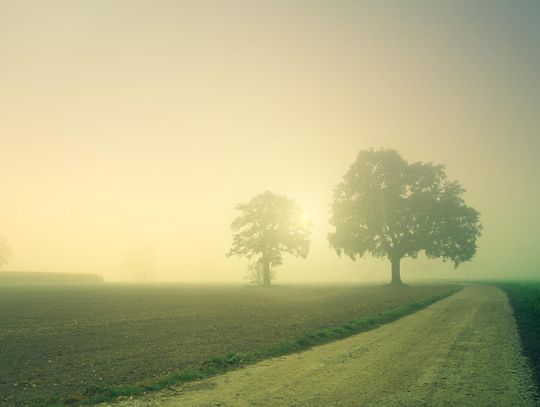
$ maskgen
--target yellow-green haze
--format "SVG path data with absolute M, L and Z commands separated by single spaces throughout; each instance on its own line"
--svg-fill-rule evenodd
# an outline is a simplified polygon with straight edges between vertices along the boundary
M 313 221 L 312 247 L 307 260 L 286 258 L 277 275 L 277 282 L 362 281 L 389 278 L 389 263 L 368 258 L 357 263 L 337 258 L 326 242 L 332 188 L 339 182 L 360 149 L 388 147 L 397 149 L 405 158 L 446 164 L 449 177 L 459 180 L 466 189 L 466 202 L 481 212 L 484 231 L 476 259 L 453 272 L 451 265 L 421 259 L 402 264 L 404 281 L 420 277 L 536 276 L 538 272 L 540 114 L 540 3 L 536 1 L 244 1 L 82 1 L 0 0 L 0 236 L 7 237 L 13 253 L 5 269 L 100 273 L 110 280 L 133 278 L 133 264 L 139 264 L 141 276 L 150 269 L 156 280 L 209 281 L 240 281 L 248 262 L 224 257 L 231 244 L 230 223 L 234 216 L 234 206 L 267 189 L 296 199 Z

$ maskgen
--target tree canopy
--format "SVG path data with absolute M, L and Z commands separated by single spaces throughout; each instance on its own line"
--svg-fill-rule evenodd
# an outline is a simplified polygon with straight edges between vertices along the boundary
M 329 242 L 339 255 L 344 254 L 354 260 L 368 253 L 376 257 L 387 258 L 392 262 L 392 284 L 401 284 L 400 271 L 400 260 L 405 257 L 416 258 L 421 251 L 428 257 L 452 261 L 456 267 L 475 256 L 477 248 L 476 242 L 481 233 L 480 214 L 473 208 L 466 205 L 462 196 L 464 190 L 458 182 L 447 180 L 444 166 L 418 162 L 410 164 L 402 158 L 396 150 L 361 151 L 340 184 L 335 189 L 330 222 L 335 230 L 329 234 Z
M 303 258 L 307 257 L 310 243 L 309 238 L 311 224 L 303 219 L 303 212 L 300 206 L 292 199 L 267 191 L 252 198 L 248 203 L 240 204 L 235 209 L 241 213 L 232 221 L 233 241 L 232 246 L 227 256 L 237 255 L 244 256 L 249 259 L 256 257 L 263 270 L 263 285 L 270 285 L 271 279 L 270 267 L 282 265 L 284 253 Z

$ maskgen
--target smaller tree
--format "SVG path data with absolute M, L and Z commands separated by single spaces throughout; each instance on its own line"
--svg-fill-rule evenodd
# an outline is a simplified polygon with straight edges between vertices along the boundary
M 233 242 L 227 257 L 234 255 L 245 256 L 249 259 L 257 256 L 257 264 L 253 267 L 262 267 L 262 285 L 267 286 L 271 285 L 272 273 L 271 268 L 283 264 L 283 252 L 294 256 L 306 258 L 309 251 L 309 237 L 311 224 L 304 220 L 302 208 L 290 198 L 267 191 L 254 197 L 247 203 L 238 205 L 236 209 L 241 213 L 232 221 Z
M 11 255 L 11 251 L 6 239 L 2 237 L 0 237 L 0 267 L 3 267 L 6 263 L 7 265 L 7 258 Z

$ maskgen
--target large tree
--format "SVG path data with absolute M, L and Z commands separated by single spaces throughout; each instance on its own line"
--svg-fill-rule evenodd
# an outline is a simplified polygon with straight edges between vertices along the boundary
M 290 198 L 267 191 L 252 198 L 248 203 L 240 204 L 235 208 L 241 213 L 232 221 L 233 241 L 232 246 L 227 256 L 237 255 L 246 257 L 250 259 L 256 256 L 258 265 L 262 268 L 262 285 L 269 286 L 271 282 L 271 268 L 282 264 L 284 253 L 305 258 L 309 250 L 310 223 L 305 220 L 300 206 Z
M 464 190 L 458 182 L 447 180 L 444 166 L 418 162 L 410 164 L 402 158 L 396 150 L 361 151 L 340 184 L 335 189 L 330 223 L 336 228 L 329 236 L 330 244 L 339 255 L 344 254 L 355 260 L 367 253 L 380 258 L 387 258 L 391 263 L 392 285 L 401 285 L 400 268 L 401 259 L 407 257 L 415 258 L 422 251 L 430 258 L 439 258 L 452 261 L 456 267 L 474 256 L 477 248 L 476 242 L 482 227 L 479 221 L 480 213 L 465 204 L 462 195 Z

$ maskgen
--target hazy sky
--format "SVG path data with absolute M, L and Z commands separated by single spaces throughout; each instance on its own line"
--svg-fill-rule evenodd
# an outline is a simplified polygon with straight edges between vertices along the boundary
M 362 148 L 396 147 L 405 158 L 446 164 L 448 174 L 467 188 L 466 200 L 483 214 L 484 232 L 476 260 L 449 274 L 450 267 L 437 261 L 405 262 L 403 279 L 425 276 L 539 275 L 540 189 L 540 1 L 224 1 L 0 0 L 0 234 L 9 240 L 13 253 L 6 269 L 97 272 L 111 279 L 125 278 L 124 255 L 138 247 L 154 251 L 158 279 L 240 281 L 248 262 L 224 257 L 232 240 L 229 227 L 236 205 L 267 189 L 293 197 L 314 221 L 312 252 L 307 260 L 287 259 L 278 272 L 279 281 L 363 280 L 389 277 L 389 263 L 368 259 L 355 263 L 337 257 L 327 244 L 329 202 L 334 188 Z

